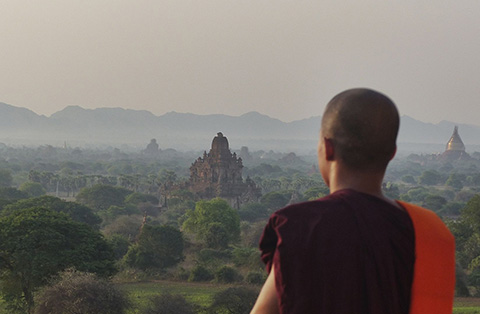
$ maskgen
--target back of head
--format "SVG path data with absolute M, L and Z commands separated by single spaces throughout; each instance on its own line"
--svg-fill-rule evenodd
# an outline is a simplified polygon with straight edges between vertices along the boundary
M 396 151 L 396 139 L 399 127 L 399 115 L 395 105 L 387 96 L 370 89 L 359 88 L 347 90 L 335 96 L 327 105 L 322 120 L 322 136 L 331 140 L 335 148 L 335 156 L 346 166 L 352 169 L 372 171 L 383 171 Z

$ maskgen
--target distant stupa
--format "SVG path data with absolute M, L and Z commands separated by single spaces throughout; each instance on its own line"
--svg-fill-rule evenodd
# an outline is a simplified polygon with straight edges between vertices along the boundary
M 470 159 L 470 157 L 467 152 L 466 154 L 465 147 L 465 146 L 459 135 L 457 126 L 455 126 L 454 129 L 453 133 L 448 142 L 446 145 L 446 149 L 444 153 L 440 156 L 442 160 L 451 161 L 461 159 Z

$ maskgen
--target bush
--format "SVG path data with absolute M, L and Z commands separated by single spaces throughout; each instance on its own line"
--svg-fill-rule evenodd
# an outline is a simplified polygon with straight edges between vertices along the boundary
M 212 273 L 206 268 L 200 265 L 197 265 L 191 270 L 190 275 L 188 279 L 188 281 L 192 282 L 211 281 L 214 277 Z
M 164 295 L 156 296 L 150 299 L 150 305 L 146 309 L 144 313 L 147 314 L 193 314 L 197 313 L 195 306 L 188 302 L 186 300 L 182 295 L 162 294 Z
M 197 259 L 199 263 L 200 264 L 205 265 L 209 265 L 210 268 L 225 264 L 227 261 L 231 256 L 230 252 L 227 250 L 218 250 L 206 248 L 207 249 L 203 249 L 197 253 Z
M 130 241 L 124 236 L 118 234 L 114 234 L 107 238 L 107 242 L 109 243 L 113 250 L 114 254 L 116 260 L 122 259 L 127 252 L 130 245 Z
M 257 270 L 263 268 L 263 264 L 260 257 L 260 252 L 257 248 L 245 247 L 235 247 L 232 252 L 233 258 L 235 265 L 241 267 L 245 267 L 251 270 Z
M 209 309 L 211 313 L 219 313 L 242 314 L 248 314 L 253 307 L 257 297 L 258 291 L 249 288 L 243 287 L 232 287 L 218 293 L 214 295 L 213 302 Z
M 98 279 L 94 274 L 69 270 L 62 273 L 59 280 L 52 285 L 46 287 L 37 295 L 36 300 L 35 314 L 52 314 L 77 313 L 119 314 L 124 313 L 130 307 L 130 303 L 125 293 L 119 290 L 111 283 L 107 281 Z
M 229 266 L 224 265 L 216 270 L 215 273 L 215 281 L 221 283 L 230 283 L 241 280 L 241 276 L 236 269 L 233 268 Z
M 248 271 L 246 278 L 246 282 L 250 284 L 261 285 L 265 282 L 266 278 L 266 277 L 265 273 L 257 271 L 250 271 L 249 273 Z

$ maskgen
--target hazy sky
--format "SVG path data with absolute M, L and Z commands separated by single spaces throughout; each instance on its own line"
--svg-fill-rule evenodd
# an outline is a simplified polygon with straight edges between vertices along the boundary
M 321 114 L 327 101 L 338 92 L 347 88 L 365 86 L 383 91 L 397 103 L 401 113 L 426 122 L 450 121 L 480 125 L 480 0 L 445 1 L 431 0 L 374 1 L 230 0 L 42 0 L 0 0 L 0 102 L 30 109 L 40 114 L 49 115 L 69 105 L 79 105 L 85 108 L 116 107 L 148 110 L 158 115 L 171 111 L 205 114 L 214 113 L 238 115 L 251 111 L 257 111 L 285 121 L 300 119 Z

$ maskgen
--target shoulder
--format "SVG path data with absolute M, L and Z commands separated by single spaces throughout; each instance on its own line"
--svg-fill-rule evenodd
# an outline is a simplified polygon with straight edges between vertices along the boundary
M 418 236 L 424 233 L 429 236 L 435 235 L 443 237 L 451 241 L 453 240 L 453 237 L 448 229 L 444 223 L 437 214 L 430 210 L 416 205 L 400 201 L 396 201 L 406 210 L 412 221 L 418 238 Z
M 332 194 L 316 200 L 303 202 L 289 205 L 273 213 L 270 219 L 276 226 L 288 222 L 317 220 L 321 218 L 324 219 L 328 217 L 339 216 L 343 214 L 342 208 L 345 207 L 345 202 L 339 195 Z

